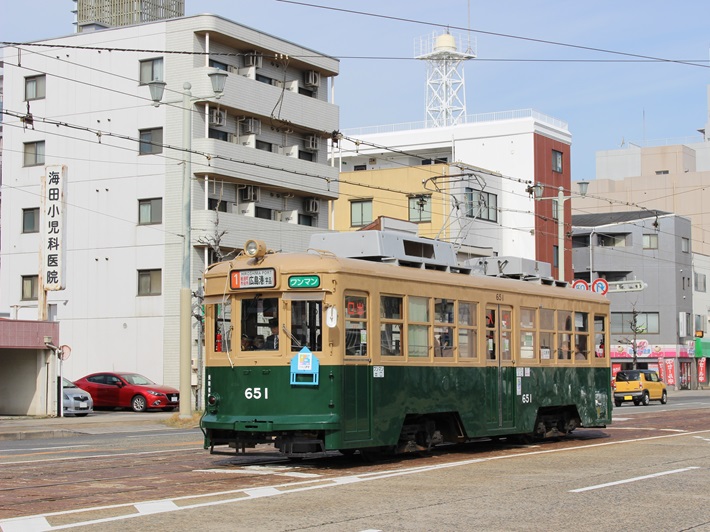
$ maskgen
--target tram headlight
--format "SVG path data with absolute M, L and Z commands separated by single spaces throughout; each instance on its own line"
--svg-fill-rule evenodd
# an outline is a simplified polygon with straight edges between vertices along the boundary
M 266 253 L 266 245 L 263 241 L 259 240 L 248 240 L 245 245 L 244 249 L 246 254 L 251 257 L 259 258 L 263 257 Z
M 212 413 L 214 413 L 217 411 L 219 402 L 220 402 L 220 398 L 218 394 L 214 393 L 212 393 L 208 395 L 207 400 L 207 406 L 208 410 Z

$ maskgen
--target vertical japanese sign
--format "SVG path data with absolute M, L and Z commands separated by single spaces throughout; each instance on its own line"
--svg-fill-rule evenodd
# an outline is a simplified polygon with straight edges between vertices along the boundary
M 65 221 L 65 184 L 67 176 L 67 166 L 45 166 L 45 174 L 42 179 L 41 215 L 40 219 L 41 229 L 40 278 L 44 290 L 64 290 L 64 255 L 65 239 L 64 235 Z
M 706 362 L 707 359 L 703 357 L 698 359 L 698 383 L 707 383 Z

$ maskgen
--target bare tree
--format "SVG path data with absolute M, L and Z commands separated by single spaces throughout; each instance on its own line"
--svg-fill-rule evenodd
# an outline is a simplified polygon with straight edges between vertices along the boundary
M 637 336 L 646 332 L 646 327 L 639 324 L 638 318 L 640 313 L 636 310 L 635 305 L 632 308 L 632 318 L 628 321 L 629 329 L 632 334 L 632 338 L 625 337 L 618 340 L 619 343 L 625 345 L 630 345 L 632 352 L 632 359 L 633 369 L 637 369 L 638 347 Z

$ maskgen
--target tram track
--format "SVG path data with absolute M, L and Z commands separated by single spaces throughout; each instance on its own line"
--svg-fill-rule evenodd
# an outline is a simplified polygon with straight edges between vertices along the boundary
M 685 410 L 682 415 L 670 416 L 665 412 L 632 410 L 627 417 L 621 408 L 619 422 L 606 429 L 578 429 L 572 435 L 531 445 L 502 441 L 481 441 L 438 448 L 429 453 L 402 455 L 374 463 L 365 462 L 359 457 L 331 456 L 294 462 L 279 456 L 271 450 L 259 449 L 246 454 L 209 454 L 202 449 L 176 450 L 159 454 L 133 454 L 122 448 L 114 449 L 114 455 L 78 456 L 74 460 L 44 458 L 40 461 L 11 462 L 5 455 L 0 474 L 0 519 L 125 504 L 186 496 L 207 496 L 214 493 L 263 488 L 275 482 L 285 484 L 301 482 L 306 474 L 324 480 L 345 474 L 362 475 L 374 474 L 385 469 L 405 469 L 433 463 L 456 462 L 464 457 L 485 459 L 523 454 L 535 447 L 551 450 L 579 447 L 602 442 L 621 442 L 674 432 L 683 433 L 702 428 L 702 410 Z

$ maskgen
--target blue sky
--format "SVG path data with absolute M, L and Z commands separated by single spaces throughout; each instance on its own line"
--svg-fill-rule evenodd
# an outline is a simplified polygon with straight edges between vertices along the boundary
M 415 40 L 442 28 L 412 21 L 466 28 L 470 26 L 477 43 L 478 59 L 465 63 L 467 110 L 469 114 L 531 108 L 567 122 L 573 135 L 572 158 L 572 180 L 594 178 L 596 151 L 618 148 L 623 143 L 701 137 L 697 130 L 708 123 L 707 87 L 710 83 L 710 2 L 706 0 L 641 0 L 580 2 L 565 0 L 438 0 L 434 2 L 403 0 L 345 2 L 333 0 L 313 0 L 308 3 L 406 19 L 410 21 L 360 15 L 269 0 L 186 0 L 186 14 L 213 13 L 341 59 L 341 71 L 336 81 L 336 100 L 341 110 L 341 129 L 423 120 L 425 111 L 425 64 L 413 59 Z M 0 0 L 3 14 L 0 24 L 0 40 L 27 42 L 74 33 L 73 0 L 35 0 L 23 2 Z M 628 62 L 630 57 L 491 34 L 501 34 L 666 59 L 700 62 L 704 67 L 665 62 Z

